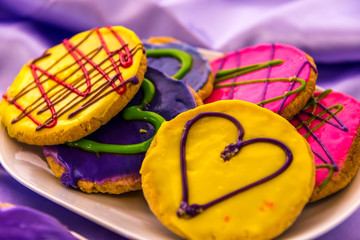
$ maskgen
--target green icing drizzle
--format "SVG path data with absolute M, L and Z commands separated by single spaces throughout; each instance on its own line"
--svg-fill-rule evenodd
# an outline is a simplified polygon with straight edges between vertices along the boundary
M 307 131 L 304 137 L 307 138 L 310 136 L 318 143 L 323 150 L 326 155 L 326 159 L 325 157 L 313 151 L 316 156 L 326 164 L 317 165 L 315 169 L 328 169 L 328 175 L 319 186 L 321 190 L 327 185 L 333 176 L 334 172 L 338 171 L 338 167 L 336 163 L 330 153 L 315 132 L 318 129 L 322 126 L 327 123 L 332 125 L 337 128 L 345 132 L 348 132 L 348 130 L 344 124 L 336 116 L 345 106 L 338 104 L 328 107 L 326 107 L 320 103 L 320 100 L 324 99 L 332 90 L 329 89 L 322 92 L 318 95 L 316 97 L 312 96 L 307 103 L 303 109 L 300 113 L 310 116 L 309 119 L 305 120 L 301 119 L 299 115 L 295 116 L 300 123 L 296 126 L 296 129 L 304 128 Z M 316 125 L 310 128 L 311 123 L 315 120 L 320 121 Z M 307 112 L 304 110 L 312 108 L 311 112 Z M 335 122 L 330 122 L 331 118 L 335 118 Z M 317 109 L 322 109 L 321 112 L 317 113 L 316 112 Z M 327 114 L 330 116 L 324 118 L 322 117 Z
M 278 60 L 273 60 L 262 63 L 251 65 L 236 68 L 227 70 L 221 70 L 217 72 L 216 77 L 214 82 L 215 84 L 214 89 L 219 89 L 219 88 L 236 86 L 256 83 L 275 82 L 297 82 L 301 84 L 298 88 L 284 93 L 284 94 L 277 97 L 261 101 L 257 105 L 261 106 L 278 100 L 283 99 L 292 95 L 298 93 L 302 91 L 306 88 L 306 81 L 302 79 L 296 77 L 288 78 L 262 79 L 244 81 L 240 82 L 234 82 L 226 84 L 217 84 L 224 81 L 229 79 L 257 71 L 261 69 L 267 68 L 271 66 L 276 66 L 281 64 L 285 61 L 277 59 Z
M 284 93 L 284 94 L 277 97 L 261 101 L 256 105 L 262 105 L 282 99 L 286 97 L 304 90 L 306 86 L 306 84 L 305 80 L 298 78 L 294 77 L 289 79 L 287 78 L 283 78 L 267 79 L 251 80 L 247 81 L 237 82 L 226 84 L 219 84 L 214 86 L 215 89 L 224 87 L 228 87 L 255 83 L 266 82 L 281 82 L 279 81 L 286 82 L 294 82 L 292 81 L 299 82 L 301 85 L 299 87 L 293 90 Z
M 193 59 L 192 58 L 189 54 L 183 51 L 175 49 L 147 49 L 146 52 L 147 57 L 170 57 L 175 58 L 181 62 L 180 68 L 178 72 L 173 75 L 172 77 L 176 79 L 181 79 L 190 71 L 192 64 Z
M 162 116 L 153 112 L 147 111 L 142 110 L 147 104 L 151 102 L 155 94 L 155 88 L 152 82 L 146 79 L 145 78 L 141 86 L 141 90 L 145 93 L 142 101 L 140 105 L 134 106 L 124 109 L 122 116 L 124 120 L 142 120 L 148 122 L 154 126 L 155 131 L 155 135 L 160 127 L 165 120 Z M 67 143 L 70 146 L 77 147 L 87 151 L 89 151 L 97 153 L 101 152 L 105 153 L 126 154 L 132 154 L 145 153 L 149 147 L 154 137 L 154 136 L 143 142 L 135 144 L 125 145 L 107 144 L 94 141 L 86 139 L 82 139 L 73 142 Z
M 317 97 L 311 96 L 307 103 L 306 104 L 303 109 L 306 109 L 310 107 L 315 107 L 317 106 L 317 102 L 321 100 L 327 96 L 331 91 L 332 93 L 332 90 L 331 89 L 327 89 L 320 93 Z
M 218 83 L 223 81 L 249 73 L 254 72 L 261 69 L 282 64 L 285 61 L 281 60 L 273 60 L 266 62 L 257 64 L 240 67 L 227 70 L 221 70 L 216 73 L 216 77 L 214 83 Z
M 325 164 L 321 165 L 317 165 L 316 168 L 317 169 L 327 168 L 329 171 L 328 175 L 327 176 L 324 180 L 320 186 L 320 189 L 323 189 L 328 183 L 333 175 L 334 171 L 334 166 L 333 166 L 329 164 Z
M 339 104 L 334 105 L 330 107 L 326 108 L 321 112 L 317 114 L 315 114 L 315 110 L 317 109 L 318 101 L 319 101 L 327 96 L 331 91 L 332 90 L 328 89 L 323 92 L 316 97 L 311 97 L 310 99 L 305 106 L 304 109 L 306 109 L 310 107 L 314 107 L 311 113 L 312 117 L 311 116 L 308 120 L 301 122 L 298 126 L 297 124 L 296 129 L 299 129 L 306 124 L 308 125 L 318 117 L 324 116 L 326 114 L 330 112 L 329 116 L 325 118 L 318 124 L 312 128 L 304 135 L 304 139 L 310 136 L 311 132 L 314 132 L 331 119 L 338 113 L 343 109 L 343 105 Z M 335 111 L 331 110 L 335 109 Z

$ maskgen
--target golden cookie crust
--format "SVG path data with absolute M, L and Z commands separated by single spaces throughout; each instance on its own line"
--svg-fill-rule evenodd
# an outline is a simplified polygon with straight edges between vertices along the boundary
M 86 193 L 98 193 L 119 194 L 131 191 L 141 190 L 141 182 L 139 178 L 135 177 L 128 176 L 122 178 L 115 181 L 107 180 L 100 184 L 98 183 L 82 179 L 78 179 L 77 185 L 80 190 Z M 59 164 L 49 155 L 46 159 L 52 171 L 59 180 L 63 174 L 63 173 L 67 172 L 65 168 Z
M 9 203 L 1 203 L 0 201 L 0 208 L 4 208 L 13 207 L 15 206 Z
M 192 88 L 188 86 L 189 90 L 191 91 L 193 95 L 197 106 L 199 106 L 203 105 L 203 101 L 202 100 L 196 91 L 192 89 Z
M 165 36 L 161 36 L 157 37 L 152 37 L 148 39 L 147 38 L 147 42 L 148 42 L 152 44 L 162 44 L 172 42 L 178 43 L 182 43 L 181 41 L 171 37 Z
M 214 74 L 212 73 L 210 73 L 208 79 L 208 80 L 205 84 L 202 89 L 201 89 L 197 92 L 201 99 L 204 100 L 210 96 L 213 90 L 214 86 Z

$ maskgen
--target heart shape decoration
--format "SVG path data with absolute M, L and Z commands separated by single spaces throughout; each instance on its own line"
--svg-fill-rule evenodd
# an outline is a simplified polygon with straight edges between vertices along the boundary
M 185 126 L 181 139 L 180 152 L 181 167 L 182 187 L 182 192 L 183 194 L 181 204 L 177 211 L 178 218 L 189 218 L 194 217 L 208 208 L 231 197 L 268 181 L 283 173 L 290 165 L 292 163 L 293 157 L 292 153 L 288 146 L 278 140 L 270 138 L 256 138 L 244 141 L 242 140 L 244 135 L 244 129 L 239 121 L 234 117 L 224 113 L 218 112 L 207 112 L 198 114 L 195 118 L 188 121 Z M 262 142 L 274 144 L 281 148 L 286 155 L 286 160 L 282 166 L 276 171 L 265 177 L 240 188 L 202 205 L 196 204 L 189 204 L 189 191 L 187 175 L 186 160 L 186 155 L 185 153 L 187 137 L 192 125 L 200 119 L 208 116 L 225 118 L 233 123 L 238 128 L 238 134 L 237 141 L 225 147 L 225 150 L 220 154 L 224 161 L 228 161 L 237 154 L 244 147 L 254 143 Z
M 143 192 L 151 210 L 164 225 L 177 234 L 186 239 L 273 239 L 290 226 L 299 215 L 312 194 L 315 178 L 314 157 L 306 141 L 286 119 L 266 109 L 244 101 L 234 100 L 226 100 L 200 106 L 179 115 L 161 126 L 147 153 L 140 170 Z

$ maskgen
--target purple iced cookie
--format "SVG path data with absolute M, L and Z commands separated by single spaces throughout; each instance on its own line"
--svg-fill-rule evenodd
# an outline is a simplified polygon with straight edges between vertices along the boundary
M 143 43 L 146 50 L 148 66 L 159 70 L 175 78 L 186 82 L 193 90 L 197 92 L 201 99 L 206 99 L 211 94 L 213 87 L 213 76 L 212 71 L 208 62 L 197 49 L 187 44 L 176 42 L 170 42 L 162 44 L 157 44 Z
M 66 145 L 44 146 L 43 150 L 46 157 L 51 168 L 57 177 L 61 179 L 62 183 L 67 186 L 78 188 L 86 192 L 103 192 L 117 194 L 129 191 L 137 190 L 141 188 L 140 177 L 139 171 L 144 157 L 153 137 L 164 120 L 170 120 L 180 113 L 196 107 L 194 95 L 183 81 L 175 80 L 152 68 L 148 68 L 145 78 L 140 90 L 135 96 L 125 109 L 98 130 L 84 139 Z

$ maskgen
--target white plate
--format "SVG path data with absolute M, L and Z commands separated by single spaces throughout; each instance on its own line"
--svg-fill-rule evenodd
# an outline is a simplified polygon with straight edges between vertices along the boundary
M 3 166 L 11 176 L 28 188 L 70 210 L 115 232 L 127 237 L 134 239 L 179 239 L 162 225 L 150 211 L 144 199 L 141 191 L 129 193 L 118 196 L 114 196 L 99 194 L 85 194 L 75 190 L 69 189 L 62 185 L 55 177 L 49 169 L 45 161 L 41 147 L 37 147 L 19 143 L 13 139 L 9 138 L 3 124 L 1 124 L 0 131 L 0 161 Z M 284 233 L 278 239 L 313 239 L 327 232 L 339 224 L 358 208 L 360 204 L 360 174 L 357 174 L 351 184 L 346 188 L 338 193 L 319 202 L 306 206 L 303 212 L 293 225 Z M 207 57 L 212 58 L 219 55 L 219 53 L 206 51 Z
M 118 196 L 114 196 L 99 194 L 85 194 L 75 190 L 69 189 L 62 185 L 49 169 L 43 156 L 41 147 L 31 146 L 19 143 L 9 137 L 6 132 L 3 124 L 1 124 L 0 131 L 0 161 L 3 166 L 11 176 L 28 188 L 68 209 L 81 215 L 115 232 L 127 237 L 135 239 L 179 239 L 164 227 L 160 223 L 150 211 L 140 191 L 125 194 Z M 313 239 L 327 232 L 339 224 L 358 208 L 360 201 L 360 174 L 357 174 L 351 184 L 346 188 L 340 192 L 319 202 L 306 206 L 303 212 L 291 228 L 278 238 L 280 239 Z
M 126 237 L 137 239 L 176 239 L 176 236 L 164 227 L 161 224 L 152 214 L 148 208 L 141 191 L 129 193 L 118 196 L 114 196 L 102 194 L 85 194 L 79 191 L 66 188 L 53 174 L 48 167 L 42 152 L 42 148 L 19 143 L 8 136 L 3 124 L 1 124 L 0 131 L 0 162 L 9 174 L 26 187 L 82 216 Z

